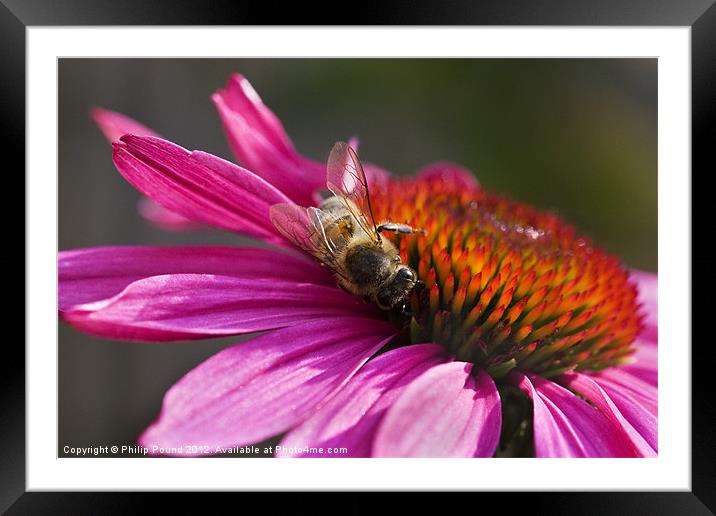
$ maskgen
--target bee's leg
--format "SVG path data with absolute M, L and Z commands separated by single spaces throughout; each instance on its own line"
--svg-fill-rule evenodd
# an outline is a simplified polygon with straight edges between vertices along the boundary
M 377 226 L 377 232 L 390 231 L 405 234 L 410 234 L 419 233 L 426 234 L 426 231 L 423 229 L 414 228 L 410 226 L 405 224 L 400 224 L 391 222 L 387 222 Z
M 418 279 L 415 284 L 414 289 L 418 295 L 419 294 L 425 289 L 425 284 L 422 280 Z
M 408 318 L 413 316 L 414 315 L 412 311 L 410 310 L 409 305 L 407 301 L 403 301 L 400 306 L 398 310 L 398 312 L 401 316 L 408 317 Z

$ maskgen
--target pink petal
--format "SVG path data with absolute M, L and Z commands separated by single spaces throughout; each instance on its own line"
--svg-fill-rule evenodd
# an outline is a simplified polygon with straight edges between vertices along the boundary
M 122 135 L 129 134 L 140 136 L 147 136 L 160 137 L 157 133 L 140 123 L 122 114 L 100 108 L 93 108 L 91 112 L 92 117 L 110 143 L 119 142 Z M 142 198 L 138 207 L 140 215 L 153 224 L 162 229 L 174 231 L 183 231 L 200 227 L 196 223 L 180 215 L 170 211 L 146 198 Z
M 335 286 L 335 281 L 331 274 L 314 262 L 301 256 L 266 249 L 223 247 L 165 247 L 113 246 L 60 251 L 58 258 L 59 311 L 69 310 L 73 305 L 83 304 L 106 299 L 118 294 L 134 281 L 152 276 L 184 273 L 221 275 L 247 279 L 273 279 L 330 286 Z
M 306 449 L 307 447 L 328 449 L 330 447 L 346 447 L 348 452 L 340 457 L 365 457 L 370 455 L 373 438 L 378 425 L 386 411 L 412 381 L 428 369 L 441 361 L 440 356 L 443 348 L 434 344 L 421 344 L 398 348 L 383 354 L 371 360 L 341 391 L 301 425 L 290 432 L 279 445 L 285 449 L 277 449 L 277 456 L 305 457 L 310 456 L 326 457 L 325 453 L 315 453 Z
M 637 300 L 641 305 L 641 312 L 644 316 L 644 328 L 641 334 L 643 339 L 656 344 L 658 340 L 658 277 L 656 274 L 633 270 L 630 273 L 630 278 L 636 283 L 638 294 Z
M 652 403 L 648 399 L 641 397 L 635 395 L 626 389 L 622 389 L 612 383 L 597 376 L 592 376 L 593 379 L 613 401 L 615 405 L 634 428 L 647 442 L 655 452 L 658 450 L 658 404 Z
M 95 107 L 91 111 L 91 115 L 93 119 L 110 143 L 118 142 L 123 135 L 128 134 L 133 134 L 139 136 L 146 136 L 159 137 L 159 135 L 151 129 L 136 121 L 131 118 L 117 112 Z
M 294 147 L 278 118 L 265 104 L 247 79 L 240 74 L 233 74 L 227 82 L 225 89 L 218 92 L 230 108 L 246 120 L 247 124 L 263 136 L 280 152 L 290 156 L 294 151 Z
M 313 205 L 313 192 L 325 187 L 325 165 L 301 157 L 296 151 L 278 119 L 264 104 L 250 84 L 242 75 L 234 74 L 227 83 L 225 89 L 219 91 L 212 96 L 222 121 L 230 145 L 237 159 L 243 164 L 283 192 L 295 202 L 302 205 Z
M 424 179 L 439 180 L 447 184 L 455 184 L 463 188 L 470 189 L 475 189 L 480 187 L 479 183 L 472 172 L 459 165 L 449 162 L 436 162 L 421 169 L 417 174 L 418 178 Z
M 285 431 L 309 417 L 321 403 L 342 388 L 361 366 L 390 339 L 395 330 L 393 325 L 378 320 L 342 317 L 331 317 L 276 331 L 224 350 L 201 364 L 176 383 L 166 394 L 158 420 L 147 429 L 138 441 L 144 446 L 150 447 L 207 446 L 214 452 L 216 446 L 239 446 L 257 442 Z M 179 455 L 193 455 L 197 453 L 187 449 L 169 454 Z
M 639 338 L 633 343 L 636 350 L 632 357 L 636 361 L 626 365 L 619 366 L 618 370 L 627 372 L 654 387 L 658 387 L 658 349 L 655 343 L 650 341 L 646 338 Z
M 616 431 L 607 418 L 595 408 L 571 392 L 551 381 L 535 376 L 529 376 L 513 370 L 508 376 L 508 380 L 528 395 L 533 400 L 533 426 L 536 457 L 630 457 L 636 455 L 632 445 L 623 435 Z
M 390 172 L 378 166 L 371 163 L 366 162 L 362 163 L 368 184 L 371 188 L 380 187 L 385 188 L 391 177 Z
M 636 349 L 632 357 L 636 359 L 634 364 L 644 364 L 656 370 L 658 363 L 658 347 L 655 340 L 653 341 L 641 336 L 636 338 L 632 346 Z
M 124 135 L 119 143 L 114 143 L 114 160 L 118 169 L 127 180 L 143 193 L 166 208 L 189 219 L 233 231 L 243 233 L 260 238 L 270 243 L 284 243 L 283 239 L 276 233 L 268 217 L 269 207 L 274 204 L 289 201 L 284 195 L 262 179 L 247 170 L 212 155 L 198 151 L 190 152 L 170 142 L 158 138 Z
M 623 371 L 645 382 L 654 387 L 658 387 L 658 373 L 655 367 L 651 367 L 640 363 L 636 363 L 622 366 L 619 366 L 619 370 Z
M 61 313 L 63 319 L 84 332 L 108 338 L 135 341 L 173 341 L 242 334 L 299 324 L 310 319 L 356 315 L 378 315 L 375 307 L 333 286 L 329 287 L 301 282 L 272 279 L 268 280 L 206 274 L 170 274 L 140 279 L 130 284 L 121 292 L 113 297 L 91 303 L 76 305 Z
M 607 387 L 601 387 L 599 379 L 580 373 L 566 373 L 557 378 L 560 383 L 583 395 L 603 413 L 612 423 L 634 446 L 637 456 L 652 457 L 656 456 L 657 442 L 657 419 L 642 406 L 632 398 L 618 391 L 613 390 Z
M 645 382 L 654 387 L 658 387 L 658 374 L 655 368 L 648 367 L 638 363 L 636 364 L 631 364 L 623 366 L 619 366 L 619 369 Z
M 599 381 L 600 385 L 611 390 L 617 390 L 629 395 L 634 398 L 652 414 L 656 416 L 658 412 L 658 386 L 645 380 L 639 375 L 624 367 L 617 367 L 604 370 L 594 374 L 593 377 Z
M 501 409 L 499 395 L 493 380 L 485 371 L 479 370 L 476 380 L 471 374 L 472 364 L 461 362 L 451 362 L 435 366 L 412 382 L 388 410 L 377 431 L 373 447 L 373 456 L 408 457 L 489 457 L 493 455 L 499 441 L 501 425 Z
M 138 202 L 137 209 L 141 217 L 156 227 L 166 231 L 184 231 L 202 228 L 202 225 L 167 209 L 146 197 L 141 197 Z

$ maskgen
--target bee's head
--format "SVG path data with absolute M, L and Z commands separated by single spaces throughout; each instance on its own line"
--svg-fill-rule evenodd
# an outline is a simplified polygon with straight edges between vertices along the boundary
M 400 265 L 395 273 L 389 281 L 384 284 L 382 289 L 376 294 L 376 302 L 381 309 L 389 310 L 404 300 L 416 285 L 417 277 L 414 271 L 409 267 L 405 265 Z

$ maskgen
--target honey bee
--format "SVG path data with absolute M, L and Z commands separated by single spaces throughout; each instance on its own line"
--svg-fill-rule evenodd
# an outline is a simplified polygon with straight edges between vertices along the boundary
M 271 221 L 281 234 L 297 246 L 310 254 L 321 264 L 333 272 L 340 287 L 352 294 L 362 296 L 382 309 L 389 310 L 398 307 L 405 312 L 407 297 L 419 282 L 415 271 L 407 265 L 403 264 L 396 246 L 390 241 L 381 237 L 381 232 L 388 231 L 409 234 L 425 231 L 405 225 L 388 221 L 376 225 L 373 213 L 365 173 L 355 150 L 343 142 L 337 142 L 329 155 L 327 166 L 327 189 L 334 195 L 323 200 L 319 207 L 301 207 L 292 203 L 283 203 L 272 206 L 270 210 Z

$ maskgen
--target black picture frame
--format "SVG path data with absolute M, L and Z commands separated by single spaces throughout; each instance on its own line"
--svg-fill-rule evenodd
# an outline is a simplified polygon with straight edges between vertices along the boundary
M 389 6 L 367 1 L 354 10 L 351 22 L 364 25 L 537 25 L 688 26 L 692 30 L 692 171 L 692 180 L 716 169 L 712 136 L 716 131 L 716 6 L 713 0 L 639 0 L 479 1 L 466 0 L 447 2 L 392 2 Z M 262 4 L 221 0 L 206 2 L 182 0 L 127 1 L 107 0 L 0 0 L 0 61 L 2 65 L 0 127 L 5 154 L 17 157 L 14 167 L 24 169 L 25 111 L 25 32 L 28 27 L 47 25 L 279 25 L 300 22 L 316 26 L 319 12 L 327 16 L 319 23 L 329 25 L 346 23 L 338 8 L 333 15 L 322 7 L 295 6 Z M 712 514 L 716 507 L 716 441 L 712 427 L 716 414 L 712 387 L 706 385 L 710 366 L 707 342 L 692 346 L 692 492 L 544 493 L 511 493 L 506 503 L 504 493 L 480 493 L 479 504 L 486 503 L 485 496 L 491 497 L 491 503 L 547 514 Z M 25 350 L 6 339 L 2 369 L 2 401 L 0 489 L 0 509 L 11 514 L 102 514 L 127 513 L 147 505 L 146 498 L 161 496 L 164 504 L 167 495 L 120 493 L 27 493 L 25 487 Z M 692 198 L 693 237 L 713 234 L 704 205 Z M 695 321 L 705 321 L 709 303 L 691 302 Z M 693 272 L 704 269 L 711 260 L 706 253 L 700 257 L 692 250 Z M 373 510 L 368 501 L 345 502 L 354 511 Z M 697 283 L 698 291 L 705 291 L 711 284 L 706 270 Z M 693 189 L 693 195 L 708 195 L 708 189 Z M 468 502 L 474 511 L 479 509 L 474 498 Z M 705 239 L 693 238 L 694 244 L 700 245 Z M 6 174 L 21 177 L 7 168 Z M 420 503 L 422 496 L 411 498 Z M 178 500 L 188 510 L 183 499 Z

